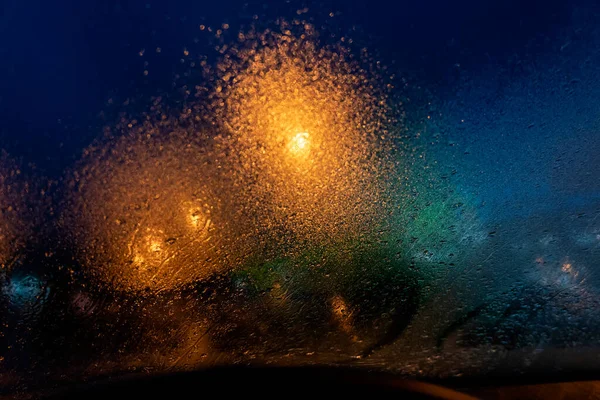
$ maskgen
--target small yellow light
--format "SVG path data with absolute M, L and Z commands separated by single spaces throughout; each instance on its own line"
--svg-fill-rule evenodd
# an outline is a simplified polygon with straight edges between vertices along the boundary
M 162 247 L 160 241 L 159 241 L 155 239 L 151 239 L 149 245 L 149 250 L 152 252 L 157 253 L 162 251 Z
M 191 224 L 193 228 L 198 228 L 201 222 L 201 218 L 202 220 L 200 213 L 197 211 L 193 212 L 192 212 L 189 219 Z
M 293 153 L 298 154 L 302 153 L 308 150 L 309 144 L 309 134 L 306 132 L 300 132 L 295 135 L 290 141 L 288 146 L 289 150 Z

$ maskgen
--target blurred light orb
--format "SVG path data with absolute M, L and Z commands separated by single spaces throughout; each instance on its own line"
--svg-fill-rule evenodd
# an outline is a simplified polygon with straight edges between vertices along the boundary
M 224 150 L 220 165 L 231 165 L 231 177 L 239 190 L 240 208 L 255 219 L 256 228 L 273 247 L 300 248 L 306 245 L 345 242 L 368 232 L 383 215 L 384 202 L 382 179 L 392 164 L 387 156 L 390 143 L 385 141 L 390 124 L 394 122 L 387 100 L 387 92 L 366 53 L 356 56 L 342 44 L 322 45 L 313 26 L 307 23 L 281 21 L 280 29 L 244 32 L 240 41 L 228 47 L 214 71 L 214 90 L 202 88 L 198 93 L 212 92 L 208 108 L 213 120 L 212 124 L 222 131 L 217 144 Z
M 222 180 L 211 166 L 208 147 L 196 137 L 197 132 L 171 131 L 167 135 L 153 124 L 148 123 L 135 132 L 112 138 L 110 142 L 88 150 L 78 169 L 74 172 L 71 183 L 75 188 L 62 219 L 63 228 L 72 242 L 77 260 L 90 278 L 120 291 L 132 291 L 149 290 L 153 292 L 176 289 L 203 279 L 230 266 L 224 258 L 235 253 L 229 246 L 235 237 L 228 228 L 235 217 L 223 215 L 222 211 L 235 209 L 224 205 L 230 200 L 221 201 Z
M 32 305 L 40 298 L 44 297 L 45 286 L 43 281 L 37 277 L 32 275 L 28 275 L 24 276 L 19 276 L 11 278 L 7 284 L 2 287 L 2 291 L 5 296 L 7 296 L 12 306 L 19 308 L 28 307 Z
M 306 154 L 310 149 L 310 145 L 309 134 L 306 132 L 300 132 L 293 136 L 288 145 L 288 148 L 291 153 L 295 155 L 299 155 Z

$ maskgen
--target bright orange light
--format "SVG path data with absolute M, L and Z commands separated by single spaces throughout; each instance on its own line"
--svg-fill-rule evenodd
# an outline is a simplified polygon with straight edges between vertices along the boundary
M 196 209 L 192 209 L 192 210 L 188 215 L 188 222 L 192 229 L 196 230 L 200 228 L 203 228 L 209 224 L 210 224 L 210 220 L 206 218 L 200 210 Z
M 162 251 L 162 247 L 160 241 L 159 241 L 155 239 L 151 239 L 149 245 L 149 250 L 154 253 L 158 253 Z
M 161 263 L 163 255 L 163 247 L 160 238 L 155 233 L 162 234 L 162 232 L 149 233 L 139 244 L 134 244 L 134 262 L 136 265 L 144 270 L 152 264 Z
M 310 143 L 309 138 L 309 134 L 306 132 L 300 132 L 295 135 L 290 141 L 288 145 L 289 150 L 294 154 L 302 154 L 308 151 Z
M 196 212 L 192 212 L 194 213 L 190 214 L 190 223 L 194 228 L 198 228 L 200 224 L 201 220 L 201 216 Z
M 376 157 L 374 143 L 380 144 L 389 117 L 385 95 L 378 91 L 376 78 L 353 61 L 349 51 L 341 46 L 321 47 L 307 26 L 298 28 L 298 35 L 280 34 L 276 32 L 249 33 L 241 44 L 233 47 L 235 57 L 224 57 L 219 67 L 219 78 L 211 109 L 217 126 L 222 125 L 226 134 L 219 138 L 219 146 L 225 149 L 223 165 L 231 164 L 230 154 L 239 159 L 235 163 L 243 168 L 233 174 L 236 186 L 243 188 L 248 208 L 253 208 L 270 232 L 274 226 L 280 226 L 303 239 L 297 242 L 342 240 L 351 232 L 362 232 L 367 218 L 374 217 L 379 195 L 375 173 L 388 164 Z M 254 43 L 264 43 L 258 50 Z M 289 241 L 289 235 L 283 235 L 285 241 Z

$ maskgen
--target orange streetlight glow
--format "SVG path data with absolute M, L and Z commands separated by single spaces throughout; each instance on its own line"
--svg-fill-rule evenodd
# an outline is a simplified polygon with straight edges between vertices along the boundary
M 121 291 L 151 290 L 155 291 L 170 290 L 206 277 L 217 271 L 230 265 L 222 262 L 220 252 L 228 238 L 225 227 L 232 218 L 221 211 L 234 208 L 221 208 L 221 200 L 214 193 L 224 191 L 215 171 L 210 168 L 208 150 L 202 141 L 181 130 L 170 131 L 169 135 L 162 135 L 149 124 L 138 127 L 136 131 L 119 137 L 107 145 L 109 154 L 90 150 L 89 156 L 79 169 L 78 179 L 85 183 L 85 189 L 69 200 L 72 210 L 64 217 L 68 224 L 70 237 L 76 245 L 78 258 L 93 279 Z M 98 243 L 102 250 L 90 251 Z M 227 256 L 233 252 L 232 247 L 228 247 Z
M 290 30 L 247 33 L 241 43 L 230 48 L 217 69 L 216 89 L 212 96 L 209 110 L 216 126 L 220 126 L 223 132 L 217 139 L 219 148 L 225 149 L 220 165 L 240 165 L 230 176 L 233 184 L 243 190 L 240 208 L 260 217 L 260 224 L 269 232 L 286 231 L 272 239 L 290 242 L 292 237 L 304 238 L 297 243 L 341 241 L 378 216 L 373 205 L 379 204 L 380 186 L 376 175 L 389 164 L 376 154 L 389 119 L 385 94 L 377 89 L 377 77 L 361 68 L 361 62 L 355 61 L 349 50 L 341 46 L 321 46 L 309 25 L 301 25 Z
M 290 152 L 297 155 L 306 153 L 309 149 L 310 142 L 309 139 L 309 134 L 306 132 L 300 132 L 295 135 L 290 141 L 288 145 L 288 148 Z

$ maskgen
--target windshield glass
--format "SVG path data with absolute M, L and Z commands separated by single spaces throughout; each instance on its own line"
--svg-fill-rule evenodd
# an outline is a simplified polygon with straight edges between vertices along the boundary
M 599 370 L 600 301 L 600 159 L 599 10 L 594 2 L 540 1 L 303 2 L 79 1 L 50 2 L 7 0 L 0 9 L 0 394 L 20 396 L 69 384 L 134 372 L 150 375 L 222 365 L 345 365 L 428 380 Z

